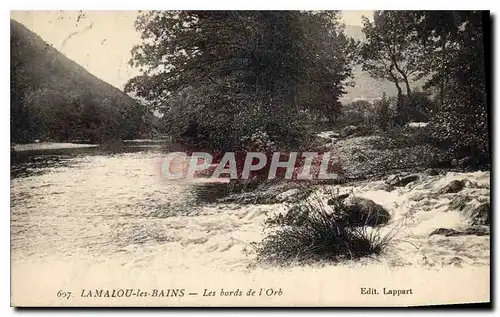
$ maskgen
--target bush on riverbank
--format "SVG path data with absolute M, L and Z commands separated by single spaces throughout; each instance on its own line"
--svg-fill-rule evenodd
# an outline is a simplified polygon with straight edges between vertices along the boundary
M 264 238 L 260 245 L 256 248 L 258 261 L 281 265 L 296 263 L 310 263 L 320 261 L 329 261 L 336 262 L 344 260 L 353 260 L 368 256 L 379 254 L 387 247 L 392 238 L 391 234 L 383 235 L 376 229 L 371 230 L 364 226 L 355 227 L 348 224 L 329 212 L 330 206 L 325 205 L 318 196 L 315 203 L 299 203 L 293 206 L 289 213 L 285 217 L 279 216 L 275 219 L 270 221 L 278 225 L 278 229 L 274 231 Z M 335 210 L 335 214 L 342 214 L 343 210 Z M 338 204 L 337 209 L 342 208 L 342 204 Z

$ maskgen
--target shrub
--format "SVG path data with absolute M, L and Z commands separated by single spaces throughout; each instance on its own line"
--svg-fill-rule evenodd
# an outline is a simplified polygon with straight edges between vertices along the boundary
M 300 203 L 291 208 L 295 217 L 282 216 L 268 222 L 278 224 L 278 229 L 269 234 L 256 248 L 258 261 L 281 265 L 296 263 L 311 263 L 317 261 L 329 261 L 336 262 L 344 260 L 350 260 L 381 253 L 388 245 L 392 238 L 392 233 L 383 235 L 376 229 L 369 229 L 365 226 L 359 227 L 348 226 L 329 214 L 325 205 L 318 197 L 316 203 Z
M 357 100 L 345 105 L 343 108 L 342 114 L 339 121 L 339 125 L 342 126 L 356 125 L 356 126 L 365 124 L 366 119 L 371 108 L 372 108 L 372 104 L 368 101 L 364 100 Z
M 458 100 L 452 100 L 443 106 L 442 110 L 432 119 L 430 127 L 430 134 L 436 144 L 441 147 L 447 150 L 450 156 L 457 157 L 472 156 L 477 163 L 489 163 L 489 136 L 488 117 L 486 107 L 480 103 L 475 107 L 463 103 Z
M 395 120 L 398 125 L 403 126 L 408 122 L 412 121 L 421 122 L 426 122 L 429 120 L 431 111 L 436 107 L 434 103 L 426 92 L 417 91 L 410 94 L 409 96 L 405 95 L 401 96 L 397 110 L 396 116 Z
M 386 96 L 385 92 L 384 92 L 381 99 L 374 101 L 376 124 L 382 131 L 387 131 L 391 126 L 392 116 L 390 106 L 390 102 L 388 98 Z
M 256 152 L 264 152 L 275 151 L 276 149 L 275 143 L 274 143 L 266 132 L 259 130 L 249 136 L 242 137 L 242 143 L 244 150 Z

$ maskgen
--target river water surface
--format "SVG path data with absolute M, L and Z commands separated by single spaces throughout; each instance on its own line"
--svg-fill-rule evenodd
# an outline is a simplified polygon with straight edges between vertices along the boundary
M 71 148 L 51 145 L 49 150 L 43 150 L 43 145 L 22 148 L 23 157 L 11 166 L 11 252 L 13 279 L 13 298 L 24 299 L 16 302 L 47 305 L 47 301 L 54 300 L 57 289 L 66 284 L 78 290 L 83 287 L 101 287 L 105 281 L 117 286 L 156 283 L 202 291 L 207 287 L 253 287 L 257 284 L 267 287 L 286 289 L 287 303 L 310 305 L 325 304 L 346 305 L 359 303 L 360 298 L 352 297 L 352 301 L 339 301 L 332 294 L 355 296 L 370 278 L 377 285 L 393 278 L 395 269 L 402 273 L 391 284 L 410 285 L 426 293 L 426 283 L 420 272 L 433 275 L 429 279 L 444 278 L 455 289 L 476 283 L 483 288 L 481 293 L 471 291 L 465 295 L 467 299 L 484 298 L 489 290 L 489 236 L 429 237 L 429 233 L 439 227 L 455 227 L 465 224 L 461 214 L 447 211 L 451 196 L 436 200 L 430 194 L 454 179 L 468 178 L 482 186 L 467 188 L 466 192 L 478 197 L 489 197 L 489 171 L 465 174 L 451 173 L 426 179 L 411 188 L 402 188 L 388 193 L 380 189 L 380 182 L 352 186 L 346 190 L 353 191 L 386 207 L 392 215 L 393 224 L 404 224 L 400 237 L 385 254 L 355 263 L 331 264 L 307 267 L 278 268 L 253 266 L 255 256 L 251 243 L 260 241 L 263 236 L 264 222 L 270 213 L 288 210 L 285 204 L 263 205 L 241 205 L 215 203 L 216 192 L 203 193 L 198 184 L 185 181 L 167 181 L 161 177 L 161 164 L 166 152 L 158 145 L 134 146 L 114 154 L 105 153 L 96 148 Z M 242 302 L 221 300 L 217 303 L 228 305 L 249 304 L 277 304 L 281 302 L 261 302 L 248 298 Z M 443 302 L 453 302 L 452 297 L 436 288 L 434 299 L 441 297 Z M 442 267 L 459 269 L 450 276 L 435 270 Z M 385 304 L 375 299 L 365 299 L 367 305 Z M 38 294 L 48 288 L 49 292 L 43 295 L 25 295 L 28 290 Z M 89 304 L 84 299 L 76 300 L 67 304 Z M 457 280 L 452 276 L 468 273 L 467 278 Z M 399 303 L 413 303 L 411 298 L 401 298 Z M 177 302 L 195 305 L 207 302 Z M 300 292 L 304 289 L 314 290 L 304 295 Z M 335 281 L 346 284 L 339 288 Z M 137 301 L 136 305 L 143 305 L 145 301 Z
M 218 233 L 226 233 L 234 230 L 233 218 L 238 219 L 242 217 L 232 210 L 224 210 L 212 204 L 199 202 L 199 196 L 191 190 L 197 185 L 183 181 L 169 181 L 161 178 L 161 162 L 165 154 L 157 148 L 146 147 L 139 151 L 111 155 L 93 152 L 76 155 L 62 155 L 50 156 L 30 155 L 30 162 L 20 163 L 16 170 L 23 170 L 11 179 L 11 214 L 12 256 L 14 261 L 38 261 L 53 257 L 70 260 L 84 258 L 96 261 L 118 260 L 123 265 L 141 266 L 153 261 L 162 261 L 166 266 L 173 265 L 205 264 L 210 261 L 210 252 L 221 248 L 228 250 L 236 244 L 225 236 L 220 242 L 217 238 Z M 204 252 L 204 258 L 197 257 Z

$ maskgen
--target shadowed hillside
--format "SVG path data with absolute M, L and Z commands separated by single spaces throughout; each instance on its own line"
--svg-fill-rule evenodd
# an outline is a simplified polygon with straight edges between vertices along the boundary
M 110 139 L 136 138 L 147 133 L 150 129 L 145 122 L 151 122 L 151 114 L 134 100 L 118 89 L 92 75 L 82 67 L 59 52 L 21 24 L 11 19 L 11 142 L 29 142 L 36 139 L 56 141 L 85 140 L 92 142 L 100 142 Z

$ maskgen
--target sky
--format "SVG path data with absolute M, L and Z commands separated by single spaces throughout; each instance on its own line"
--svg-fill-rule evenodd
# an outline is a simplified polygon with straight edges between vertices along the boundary
M 133 46 L 141 42 L 140 35 L 134 28 L 134 22 L 138 14 L 138 11 L 85 11 L 83 17 L 79 17 L 79 11 L 11 11 L 11 18 L 19 22 L 38 35 L 46 42 L 77 63 L 84 67 L 92 74 L 118 88 L 122 90 L 127 80 L 137 75 L 138 71 L 127 64 L 131 57 L 130 51 Z M 342 11 L 344 22 L 348 25 L 361 25 L 361 19 L 362 15 L 371 16 L 373 11 Z

